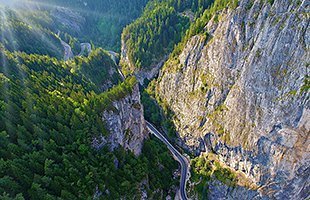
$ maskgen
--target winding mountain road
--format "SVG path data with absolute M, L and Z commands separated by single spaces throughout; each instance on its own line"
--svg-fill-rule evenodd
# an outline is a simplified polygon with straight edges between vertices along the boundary
M 165 138 L 163 134 L 162 134 L 150 123 L 146 121 L 147 127 L 149 131 L 153 134 L 159 139 L 166 144 L 166 145 L 173 155 L 176 160 L 180 163 L 181 167 L 181 171 L 180 188 L 180 196 L 181 200 L 186 200 L 188 199 L 186 193 L 186 183 L 189 176 L 189 163 L 186 157 L 182 155 L 179 151 L 174 148 L 169 141 Z
M 56 35 L 60 41 L 62 46 L 63 46 L 64 50 L 64 60 L 67 61 L 73 58 L 74 58 L 74 54 L 73 54 L 71 46 L 67 43 L 61 39 L 60 35 L 60 31 L 58 29 L 58 33 Z M 77 55 L 79 56 L 82 56 L 86 49 L 88 55 L 89 54 L 90 54 L 92 50 L 91 45 L 90 43 L 80 43 L 81 48 L 81 52 Z

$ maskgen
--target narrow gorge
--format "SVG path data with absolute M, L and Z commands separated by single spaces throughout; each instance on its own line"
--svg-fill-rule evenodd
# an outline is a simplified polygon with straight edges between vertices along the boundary
M 172 120 L 179 138 L 177 142 L 182 148 L 212 163 L 218 162 L 232 170 L 238 178 L 237 182 L 240 186 L 231 187 L 216 181 L 210 181 L 208 185 L 208 199 L 306 199 L 309 195 L 309 135 L 310 131 L 309 116 L 309 43 L 309 1 L 288 1 L 284 0 L 266 1 L 257 0 L 253 1 L 241 0 L 234 9 L 227 7 L 221 10 L 216 10 L 210 20 L 204 25 L 199 33 L 190 35 L 182 41 L 165 62 L 158 61 L 158 66 L 163 66 L 157 78 L 151 82 L 149 87 L 159 104 L 167 108 L 173 113 Z M 195 24 L 204 23 L 208 13 L 196 20 Z M 130 62 L 126 54 L 127 49 L 123 49 L 125 61 Z M 158 67 L 154 67 L 148 75 L 153 74 Z M 198 197 L 194 192 L 192 198 Z M 146 79 L 150 79 L 149 75 L 144 77 Z M 138 75 L 145 73 L 138 71 Z
M 310 95 L 309 10 L 310 2 L 305 0 L 88 0 L 0 0 L 0 200 L 56 199 L 61 200 L 108 199 L 225 200 L 308 200 L 310 196 Z

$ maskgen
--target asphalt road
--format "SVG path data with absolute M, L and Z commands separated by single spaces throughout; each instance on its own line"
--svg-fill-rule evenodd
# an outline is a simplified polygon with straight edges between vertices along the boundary
M 66 61 L 73 58 L 74 56 L 74 54 L 73 54 L 71 46 L 65 42 L 60 38 L 60 31 L 58 31 L 57 36 L 59 39 L 64 49 L 64 60 Z M 81 48 L 81 52 L 77 55 L 80 56 L 85 52 L 83 51 L 87 50 L 87 53 L 90 54 L 91 50 L 92 52 L 91 45 L 90 43 L 80 43 Z
M 181 171 L 180 188 L 180 197 L 182 200 L 186 200 L 188 199 L 186 193 L 186 187 L 187 177 L 189 169 L 189 164 L 185 156 L 183 156 L 180 152 L 176 150 L 164 136 L 164 135 L 159 132 L 151 123 L 147 122 L 146 121 L 147 127 L 152 134 L 153 134 L 163 142 L 167 145 L 168 149 L 171 151 L 174 156 L 175 159 L 180 163 L 181 167 Z
M 62 45 L 64 49 L 64 60 L 66 61 L 74 57 L 73 52 L 72 54 L 72 50 L 70 46 L 70 45 L 67 44 L 67 43 L 60 39 Z

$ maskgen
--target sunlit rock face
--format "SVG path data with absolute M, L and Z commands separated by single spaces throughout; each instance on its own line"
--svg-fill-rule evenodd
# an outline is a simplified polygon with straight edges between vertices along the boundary
M 67 8 L 61 7 L 56 7 L 52 9 L 51 14 L 52 17 L 56 24 L 59 24 L 69 29 L 74 33 L 77 34 L 81 33 L 82 30 L 85 26 L 86 21 L 85 17 L 81 16 L 81 14 L 77 12 Z
M 198 154 L 202 151 L 211 151 L 217 154 L 222 162 L 235 169 L 241 171 L 254 181 L 259 187 L 259 198 L 294 199 L 303 199 L 309 196 L 309 142 L 310 125 L 309 120 L 309 71 L 309 33 L 308 29 L 309 23 L 306 10 L 310 8 L 306 0 L 299 1 L 275 0 L 272 6 L 266 1 L 257 0 L 253 1 L 241 0 L 237 9 L 223 11 L 219 18 L 219 23 L 212 20 L 204 27 L 211 37 L 197 35 L 190 38 L 178 58 L 168 60 L 160 74 L 156 84 L 157 95 L 175 114 L 174 123 L 184 146 Z M 219 192 L 222 187 L 213 187 L 212 199 L 216 199 L 216 188 Z M 235 193 L 231 198 L 239 198 L 241 193 Z
M 143 114 L 143 107 L 140 101 L 140 94 L 138 85 L 136 85 L 132 93 L 119 101 L 113 102 L 113 105 L 116 109 L 112 111 L 104 111 L 103 115 L 103 119 L 110 134 L 107 138 L 102 137 L 94 139 L 95 148 L 102 148 L 105 144 L 109 146 L 110 150 L 114 150 L 116 148 L 120 145 L 126 149 L 131 150 L 135 155 L 139 155 L 141 153 L 143 142 L 148 136 L 148 132 L 146 128 L 146 125 Z

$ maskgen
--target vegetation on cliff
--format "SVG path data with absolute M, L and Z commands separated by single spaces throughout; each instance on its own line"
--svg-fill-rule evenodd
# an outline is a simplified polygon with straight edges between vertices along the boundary
M 123 67 L 125 71 L 133 71 L 136 69 L 146 68 L 156 64 L 171 52 L 176 44 L 180 42 L 190 24 L 190 17 L 186 14 L 189 13 L 194 16 L 200 13 L 214 1 L 212 0 L 189 0 L 183 1 L 161 0 L 155 0 L 148 3 L 141 17 L 124 29 L 122 36 L 129 60 L 131 64 L 134 68 L 130 68 L 128 63 L 122 63 Z

